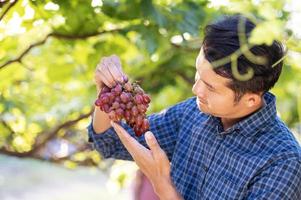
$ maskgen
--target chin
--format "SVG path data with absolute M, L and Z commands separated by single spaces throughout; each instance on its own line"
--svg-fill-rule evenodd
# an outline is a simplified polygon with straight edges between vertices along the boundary
M 210 112 L 210 110 L 209 110 L 207 105 L 200 103 L 197 101 L 196 104 L 197 102 L 197 106 L 200 111 L 205 114 L 214 116 L 215 117 L 221 117 L 221 115 L 218 115 L 220 114 Z
M 200 111 L 207 114 L 211 114 L 208 112 L 208 109 L 206 109 L 206 105 L 203 104 L 198 101 L 196 102 L 197 104 L 197 106 Z

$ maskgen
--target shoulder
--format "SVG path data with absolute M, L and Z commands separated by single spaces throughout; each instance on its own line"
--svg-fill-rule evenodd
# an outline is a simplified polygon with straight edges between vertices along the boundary
M 300 163 L 301 163 L 301 149 L 300 145 L 288 127 L 277 117 L 263 130 L 263 131 L 256 140 L 257 140 L 267 156 L 271 159 L 274 160 L 295 160 Z

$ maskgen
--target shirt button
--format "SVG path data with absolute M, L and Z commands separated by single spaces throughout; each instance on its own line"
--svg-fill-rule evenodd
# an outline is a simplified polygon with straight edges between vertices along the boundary
M 218 140 L 223 140 L 225 136 L 220 134 L 218 134 L 217 137 Z
M 202 164 L 202 169 L 206 172 L 208 172 L 208 167 L 204 164 Z

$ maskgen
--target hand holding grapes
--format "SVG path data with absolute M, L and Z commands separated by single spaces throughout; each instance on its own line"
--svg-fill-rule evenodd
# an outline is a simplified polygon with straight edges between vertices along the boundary
M 112 55 L 112 56 L 102 58 L 99 64 L 97 65 L 94 76 L 95 83 L 98 90 L 99 92 L 105 85 L 110 88 L 114 87 L 117 83 L 124 83 L 127 78 L 122 69 L 120 60 L 116 55 Z
M 101 110 L 108 114 L 109 118 L 113 121 L 119 121 L 123 118 L 134 130 L 136 136 L 140 136 L 149 129 L 149 123 L 147 119 L 145 114 L 147 110 L 148 106 L 150 102 L 150 97 L 144 93 L 143 89 L 139 86 L 137 82 L 133 83 L 129 82 L 127 77 L 122 74 L 119 60 L 110 57 L 103 59 L 99 67 L 96 71 L 95 81 L 99 84 L 99 89 L 101 90 L 95 103 Z

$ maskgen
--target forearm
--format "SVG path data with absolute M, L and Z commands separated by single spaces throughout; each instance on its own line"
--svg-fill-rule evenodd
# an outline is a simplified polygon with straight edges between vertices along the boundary
M 96 133 L 100 133 L 105 131 L 111 127 L 110 120 L 108 114 L 100 110 L 100 108 L 95 106 L 94 112 L 93 115 L 93 129 L 94 129 Z M 100 90 L 97 86 L 97 94 L 99 94 Z
M 95 107 L 93 115 L 93 127 L 96 133 L 100 133 L 105 131 L 111 127 L 110 120 L 108 114 L 100 110 L 99 107 Z
M 160 181 L 160 183 L 155 185 L 154 188 L 157 195 L 159 196 L 160 200 L 184 200 L 182 196 L 178 193 L 175 187 L 171 181 L 172 180 L 167 180 L 169 181 Z

